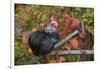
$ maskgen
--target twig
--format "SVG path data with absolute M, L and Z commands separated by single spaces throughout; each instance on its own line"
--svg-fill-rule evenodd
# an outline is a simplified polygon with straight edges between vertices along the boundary
M 83 34 L 87 34 L 85 32 L 85 27 L 83 19 L 81 22 L 82 32 Z
M 79 32 L 79 30 L 75 30 L 75 31 L 71 33 L 63 39 L 57 43 L 54 47 L 54 49 L 57 48 L 66 42 L 74 36 L 78 34 Z

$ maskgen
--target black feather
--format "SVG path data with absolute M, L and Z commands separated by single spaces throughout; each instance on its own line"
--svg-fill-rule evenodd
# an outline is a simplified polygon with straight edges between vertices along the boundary
M 53 50 L 54 45 L 58 42 L 60 38 L 57 32 L 47 33 L 43 30 L 41 31 L 37 31 L 30 34 L 28 41 L 30 48 L 31 48 L 34 55 L 37 56 L 43 55 L 51 51 L 52 50 Z

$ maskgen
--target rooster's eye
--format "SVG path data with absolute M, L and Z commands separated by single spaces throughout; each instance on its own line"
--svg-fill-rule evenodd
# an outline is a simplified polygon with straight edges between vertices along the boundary
M 50 25 L 55 25 L 53 23 Z

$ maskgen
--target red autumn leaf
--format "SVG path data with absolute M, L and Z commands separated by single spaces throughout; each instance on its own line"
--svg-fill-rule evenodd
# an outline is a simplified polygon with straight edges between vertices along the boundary
M 73 49 L 77 49 L 78 48 L 78 44 L 79 44 L 77 39 L 76 38 L 72 38 L 70 41 L 71 44 Z
M 60 32 L 60 36 L 63 38 L 67 35 L 72 32 L 76 29 L 80 29 L 80 21 L 77 19 L 76 18 L 67 16 L 68 17 L 64 17 L 62 23 L 61 27 L 62 25 L 62 31 Z

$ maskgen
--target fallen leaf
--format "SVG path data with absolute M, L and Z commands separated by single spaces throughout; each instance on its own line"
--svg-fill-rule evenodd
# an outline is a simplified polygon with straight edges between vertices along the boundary
M 57 63 L 56 60 L 51 60 L 48 62 L 49 64 L 53 63 Z
M 32 32 L 34 32 L 38 30 L 36 28 L 32 28 Z
M 88 31 L 93 35 L 94 35 L 94 31 L 93 27 L 89 26 L 91 27 L 88 27 Z
M 32 53 L 32 49 L 30 48 L 28 48 L 28 53 L 32 54 L 30 53 Z
M 62 49 L 65 49 L 70 50 L 71 48 L 71 44 L 67 42 L 63 45 L 65 46 L 62 46 Z
M 65 62 L 66 60 L 64 56 L 60 56 L 59 55 L 58 62 L 62 63 L 60 62 Z
M 73 49 L 77 49 L 78 48 L 78 44 L 79 44 L 77 39 L 76 38 L 72 38 L 70 41 L 71 45 Z

